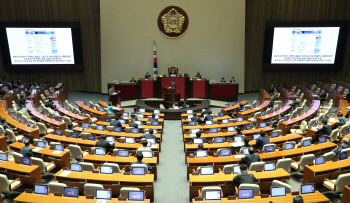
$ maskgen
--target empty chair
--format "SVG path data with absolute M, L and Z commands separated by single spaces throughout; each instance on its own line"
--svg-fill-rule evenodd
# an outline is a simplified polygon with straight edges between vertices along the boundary
M 36 122 L 30 119 L 29 120 L 29 121 L 27 122 L 32 123 L 34 124 L 34 128 L 36 128 L 37 124 L 36 126 Z
M 4 193 L 5 195 L 5 199 L 7 199 L 7 195 L 12 191 L 16 189 L 20 186 L 22 185 L 20 178 L 18 178 L 14 180 L 9 180 L 6 175 L 2 174 L 0 174 L 0 193 Z
M 213 124 L 218 124 L 218 120 L 217 119 L 213 119 Z
M 130 191 L 140 191 L 140 189 L 139 188 L 127 187 L 122 187 L 120 190 L 120 196 L 123 197 L 128 197 L 129 190 Z
M 70 157 L 75 159 L 79 161 L 80 159 L 81 161 L 82 157 L 86 155 L 87 154 L 89 153 L 86 151 L 84 152 L 82 151 L 80 146 L 71 144 L 67 147 L 69 147 L 70 153 Z
M 338 176 L 336 180 L 330 180 L 326 178 L 324 179 L 323 184 L 325 187 L 335 192 L 335 193 L 339 193 L 343 192 L 345 186 L 349 184 L 350 182 L 350 173 L 345 173 L 347 174 L 342 174 Z
M 82 139 L 86 139 L 88 135 L 89 135 L 92 133 L 82 132 L 81 131 L 80 136 Z
M 49 91 L 47 90 L 44 91 L 44 92 L 47 97 L 51 96 Z
M 113 173 L 120 173 L 121 170 L 120 169 L 119 165 L 114 163 L 105 163 L 102 165 L 107 166 L 112 166 L 113 168 Z
M 301 93 L 299 97 L 300 100 L 302 100 L 304 96 L 304 93 Z
M 38 165 L 40 168 L 41 174 L 45 174 L 55 168 L 55 164 L 54 162 L 48 163 L 50 162 L 45 162 L 40 158 L 35 157 L 31 157 L 32 161 L 33 166 L 34 165 Z
M 55 92 L 53 87 L 50 87 L 49 90 L 52 95 L 54 92 Z
M 260 186 L 257 184 L 251 184 L 243 183 L 239 185 L 239 189 L 253 189 L 254 196 L 259 196 L 260 194 Z
M 315 90 L 316 86 L 317 85 L 313 84 L 310 90 L 313 91 Z
M 293 129 L 290 129 L 291 133 L 295 133 L 297 134 L 304 135 L 306 132 L 307 123 L 304 119 L 301 124 L 299 125 L 301 126 L 295 125 L 291 128 Z M 298 126 L 299 128 L 299 129 L 297 128 Z
M 23 112 L 19 111 L 17 113 L 17 120 L 20 121 L 21 121 L 23 114 Z
M 73 128 L 74 127 L 78 126 L 78 123 L 74 122 L 72 122 L 70 118 L 66 116 L 64 116 L 62 117 L 64 121 L 66 124 L 66 128 L 68 128 L 68 124 L 71 123 L 73 124 Z
M 309 164 L 314 162 L 312 161 L 315 159 L 315 155 L 313 154 L 306 154 L 308 155 L 303 155 L 300 160 L 299 162 L 294 161 L 291 163 L 291 167 L 300 172 L 303 172 L 304 170 L 304 166 Z
M 12 152 L 12 155 L 14 159 L 14 161 L 21 162 L 22 157 L 25 157 L 20 153 L 16 152 Z
M 252 106 L 250 105 L 244 105 L 243 108 L 246 108 L 248 110 L 252 108 Z
M 286 189 L 286 194 L 291 193 L 292 191 L 292 189 L 290 185 L 281 181 L 277 180 L 273 180 L 272 183 L 272 187 L 285 187 Z
M 329 137 L 330 137 L 330 142 L 334 142 L 338 141 L 338 137 L 339 129 L 334 129 L 336 130 L 333 130 Z
M 46 102 L 45 103 L 49 101 L 45 99 L 47 98 L 42 94 L 40 95 L 42 100 L 42 101 Z
M 292 159 L 290 158 L 286 158 L 284 159 L 279 159 L 276 164 L 276 168 L 282 168 L 289 173 L 290 173 L 290 169 L 292 161 Z
M 234 172 L 234 168 L 233 170 L 234 166 L 239 166 L 239 164 L 228 164 L 223 167 L 223 172 Z M 242 147 L 241 149 L 243 149 Z
M 82 164 L 82 170 L 85 171 L 91 171 L 95 170 L 95 168 L 93 164 L 91 163 L 83 162 L 79 163 Z
M 261 112 L 257 112 L 257 114 L 256 112 L 252 118 L 248 118 L 248 121 L 252 122 L 250 121 L 255 120 L 257 119 L 257 118 L 261 116 Z
M 90 127 L 95 130 L 97 129 L 97 125 L 95 124 L 91 124 Z
M 337 92 L 341 92 L 343 89 L 342 85 L 341 87 L 340 85 L 337 89 Z
M 210 186 L 208 187 L 203 187 L 201 191 L 201 197 L 205 199 L 206 197 L 205 198 L 206 191 L 215 191 L 220 190 L 222 194 L 222 190 L 221 187 L 217 186 Z
M 335 155 L 336 154 L 332 151 L 330 152 L 328 152 L 322 155 L 325 157 L 325 161 L 328 162 L 326 161 L 331 161 L 332 159 Z
M 282 136 L 282 130 L 275 130 L 272 132 L 278 132 L 280 137 L 281 134 Z
M 45 125 L 46 124 L 40 123 L 42 122 L 37 122 L 37 125 L 39 129 L 39 134 L 42 135 L 46 135 L 54 132 L 54 130 L 52 129 L 47 129 Z
M 315 93 L 317 96 L 320 92 L 320 88 L 318 87 L 315 92 Z
M 100 184 L 86 183 L 84 186 L 84 193 L 87 197 L 89 195 L 96 196 L 96 190 L 99 189 L 105 189 L 102 187 L 104 186 Z
M 48 186 L 49 188 L 49 192 L 52 193 L 62 193 L 63 195 L 64 191 L 64 187 L 67 187 L 67 185 L 63 183 L 51 182 L 50 182 Z
M 71 130 L 65 129 L 65 131 L 64 131 L 66 136 L 70 136 L 73 131 Z
M 297 89 L 295 96 L 294 94 L 295 97 L 299 97 L 300 93 L 300 89 Z
M 275 101 L 274 105 L 279 105 L 277 106 L 282 107 L 282 101 Z
M 95 117 L 92 117 L 88 114 L 85 115 L 89 118 L 89 123 L 91 124 L 96 122 L 99 120 Z
M 272 146 L 274 147 L 274 150 L 270 152 L 274 152 L 276 148 L 276 144 L 265 144 L 262 149 L 263 152 L 265 152 L 265 147 Z
M 302 140 L 297 144 L 301 146 L 302 146 L 304 141 L 308 140 L 308 142 L 309 140 L 311 144 L 312 142 L 312 137 L 306 137 L 302 138 Z
M 125 127 L 125 133 L 130 133 L 132 128 L 133 127 Z
M 8 129 L 6 129 L 6 132 L 8 140 L 13 143 L 13 142 L 17 142 L 17 141 L 22 139 L 24 137 L 22 136 L 15 136 L 14 132 L 12 130 Z
M 295 92 L 296 88 L 296 86 L 293 86 L 291 90 L 291 92 Z
M 255 162 L 251 163 L 251 164 L 249 168 L 249 171 L 263 170 L 264 168 L 264 166 L 265 162 Z
M 0 130 L 1 130 L 0 134 L 2 137 L 3 135 L 4 137 L 5 131 L 2 125 L 0 125 Z
M 336 85 L 334 82 L 330 87 L 332 90 L 335 89 Z
M 347 88 L 343 90 L 345 91 L 341 94 L 345 95 L 349 93 L 349 89 Z
M 39 139 L 33 139 L 33 145 L 36 146 L 37 146 Z
M 305 109 L 302 107 L 298 107 L 295 109 L 297 114 L 300 115 L 301 114 L 301 110 Z

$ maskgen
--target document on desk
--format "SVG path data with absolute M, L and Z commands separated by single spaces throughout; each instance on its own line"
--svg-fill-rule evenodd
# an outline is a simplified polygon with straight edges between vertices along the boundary
M 329 121 L 336 122 L 338 122 L 338 119 L 332 118 L 330 118 Z
M 240 159 L 243 157 L 245 157 L 245 155 L 234 155 L 235 158 Z
M 241 142 L 237 142 L 239 143 L 232 143 L 231 145 L 234 147 L 239 147 L 243 145 L 243 143 Z
M 37 152 L 41 150 L 41 148 L 39 147 L 37 147 L 32 150 L 33 152 Z
M 71 173 L 71 171 L 64 171 L 58 176 L 65 177 Z
M 311 129 L 317 131 L 317 128 L 316 127 L 312 127 Z
M 97 200 L 96 203 L 106 203 L 107 200 Z
M 151 148 L 157 148 L 157 144 L 153 144 L 152 143 Z
M 192 138 L 196 137 L 196 134 L 190 134 L 191 139 Z
M 259 110 L 262 108 L 253 108 Z
M 58 154 L 62 153 L 62 151 L 61 151 L 54 151 L 51 153 L 59 155 Z

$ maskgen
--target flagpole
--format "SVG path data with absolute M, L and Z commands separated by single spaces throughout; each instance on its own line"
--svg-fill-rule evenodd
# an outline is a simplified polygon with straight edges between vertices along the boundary
M 153 63 L 154 61 L 153 66 L 153 76 L 156 80 L 158 74 L 157 63 L 156 48 L 156 44 L 154 39 L 154 58 Z

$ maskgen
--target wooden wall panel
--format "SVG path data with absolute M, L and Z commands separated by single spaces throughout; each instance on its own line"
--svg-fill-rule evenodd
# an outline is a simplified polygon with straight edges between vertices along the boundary
M 33 72 L 35 71 L 23 72 L 18 72 L 8 71 L 3 68 L 2 56 L 0 53 L 0 77 L 4 76 L 9 80 L 20 78 L 24 81 L 28 81 L 34 79 L 40 83 L 49 80 L 51 85 L 54 85 L 61 81 L 72 91 L 101 92 L 101 51 L 100 28 L 100 0 L 0 0 L 0 21 L 31 21 L 76 22 L 80 22 L 81 27 L 83 56 L 84 58 L 84 70 L 80 71 L 62 71 L 58 70 Z M 39 77 L 43 75 L 43 79 Z
M 279 86 L 286 82 L 293 84 L 297 84 L 302 81 L 306 81 L 308 83 L 312 83 L 317 80 L 324 82 L 334 79 L 340 80 L 345 77 L 350 77 L 350 30 L 346 44 L 346 48 L 344 56 L 344 64 L 342 69 L 338 71 L 304 71 L 262 70 L 262 62 L 264 41 L 265 29 L 265 22 L 270 21 L 335 21 L 350 20 L 350 1 L 346 0 L 246 0 L 246 32 L 245 55 L 245 92 L 257 91 L 261 88 L 267 88 L 272 82 Z

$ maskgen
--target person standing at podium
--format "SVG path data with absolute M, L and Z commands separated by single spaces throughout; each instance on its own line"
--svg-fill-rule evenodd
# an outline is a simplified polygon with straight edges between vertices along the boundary
M 175 84 L 174 80 L 171 80 L 171 87 L 169 88 L 174 89 L 176 88 L 176 84 Z
M 115 94 L 115 90 L 113 86 L 114 85 L 111 85 L 108 92 L 109 94 L 109 101 L 112 101 L 112 98 L 111 97 Z
M 145 76 L 145 79 L 149 79 L 151 76 L 148 71 Z

